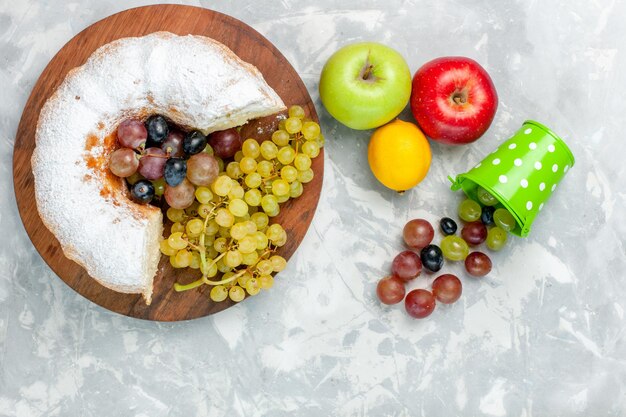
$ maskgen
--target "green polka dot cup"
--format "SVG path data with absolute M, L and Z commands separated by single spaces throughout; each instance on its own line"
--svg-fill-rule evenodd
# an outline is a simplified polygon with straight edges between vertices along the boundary
M 535 121 L 529 120 L 524 122 L 520 130 L 468 172 L 457 176 L 452 185 L 453 190 L 462 189 L 468 197 L 477 201 L 476 191 L 478 186 L 482 186 L 499 200 L 497 207 L 504 207 L 515 217 L 517 225 L 512 233 L 523 238 L 529 234 L 532 223 L 556 188 L 558 184 L 575 162 L 573 154 L 562 139 L 545 126 Z

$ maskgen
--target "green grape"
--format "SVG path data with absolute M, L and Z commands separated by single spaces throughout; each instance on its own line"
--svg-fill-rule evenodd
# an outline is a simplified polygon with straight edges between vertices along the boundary
M 499 227 L 492 227 L 488 232 L 486 240 L 486 245 L 492 250 L 497 251 L 501 249 L 506 244 L 507 238 L 507 232 Z
M 185 266 L 178 263 L 176 256 L 176 254 L 175 254 L 169 257 L 170 265 L 174 268 L 178 269 L 179 268 L 184 268 Z
M 294 117 L 290 117 L 285 120 L 285 130 L 290 134 L 294 134 L 300 131 L 302 127 L 302 121 L 300 118 Z
M 184 209 L 187 216 L 194 217 L 197 215 L 197 208 L 199 207 L 199 203 L 194 199 L 194 200 L 191 205 Z
M 198 214 L 201 218 L 205 219 L 211 212 L 213 208 L 213 206 L 209 204 L 200 204 L 197 209 Z
M 259 284 L 261 288 L 262 289 L 266 290 L 270 289 L 273 285 L 274 281 L 274 279 L 272 276 L 268 274 L 269 275 L 262 275 L 258 277 Z
M 262 197 L 261 204 L 262 207 L 265 212 L 272 212 L 278 208 L 278 202 L 275 196 L 269 194 Z
M 259 250 L 263 250 L 268 247 L 269 240 L 266 235 L 266 234 L 260 231 L 257 231 L 252 235 L 256 242 L 256 249 Z
M 482 211 L 480 205 L 476 201 L 469 199 L 465 199 L 459 206 L 458 210 L 458 214 L 461 219 L 467 222 L 471 222 L 475 221 L 479 219 Z
M 285 130 L 285 126 L 286 118 L 282 118 L 279 120 L 278 129 L 281 130 Z
M 248 280 L 245 287 L 248 294 L 252 296 L 257 295 L 260 291 L 260 286 L 257 279 L 255 278 L 250 278 L 252 279 Z
M 271 160 L 275 158 L 276 158 L 278 152 L 278 148 L 274 142 L 270 141 L 265 141 L 261 143 L 260 147 L 260 151 L 263 158 L 267 160 Z
M 299 181 L 304 184 L 309 183 L 314 177 L 314 173 L 312 169 L 308 167 L 308 169 L 301 171 L 299 171 L 298 176 L 298 181 Z
M 201 260 L 199 252 L 193 251 L 192 254 L 191 263 L 190 261 L 189 267 L 193 269 L 198 269 L 200 268 Z
M 325 138 L 321 132 L 319 136 L 316 140 L 317 145 L 318 143 L 319 148 L 323 148 L 325 144 Z
M 284 146 L 288 144 L 290 140 L 290 136 L 289 133 L 284 130 L 276 130 L 272 135 L 272 142 L 276 144 L 278 146 Z
M 230 227 L 220 227 L 220 228 L 218 232 L 218 236 L 221 237 L 228 239 L 231 237 L 230 232 Z M 234 224 L 234 221 L 233 222 Z
M 202 273 L 208 277 L 213 277 L 217 275 L 218 269 L 217 264 L 213 262 L 214 257 L 209 257 L 207 253 L 208 260 L 207 258 L 207 263 L 205 267 L 204 268 L 202 264 L 200 267 Z
M 251 274 L 248 272 L 244 272 L 242 275 L 237 278 L 237 284 L 243 287 L 245 287 L 245 286 L 248 281 L 249 280 L 253 278 L 252 274 Z
M 272 163 L 268 161 L 262 161 L 257 164 L 257 173 L 261 175 L 261 177 L 266 178 L 272 175 L 273 169 L 274 167 Z
M 235 302 L 239 302 L 243 300 L 245 297 L 245 292 L 243 288 L 237 285 L 231 287 L 228 294 L 230 299 Z
M 210 202 L 213 198 L 213 194 L 209 188 L 203 186 L 199 186 L 195 191 L 195 196 L 198 202 L 202 204 L 206 204 Z
M 181 250 L 186 248 L 188 244 L 183 238 L 182 236 L 182 232 L 176 232 L 171 234 L 168 238 L 168 243 L 170 247 L 177 250 Z
M 234 160 L 237 162 L 240 162 L 243 158 L 244 156 L 242 151 L 240 150 L 236 152 L 234 156 Z
M 216 235 L 218 232 L 220 227 L 214 219 L 210 219 L 212 220 L 209 220 L 205 229 L 205 234 L 212 236 Z
M 280 212 L 280 206 L 277 204 L 275 208 L 272 210 L 267 211 L 266 209 L 265 213 L 270 217 L 277 217 Z
M 230 232 L 231 237 L 237 240 L 243 239 L 248 233 L 247 227 L 246 227 L 245 223 L 236 223 L 231 227 Z
M 232 268 L 225 264 L 224 257 L 222 258 L 220 258 L 216 263 L 218 271 L 224 274 L 225 273 L 229 272 L 233 269 Z
M 265 275 L 270 274 L 273 272 L 273 268 L 272 263 L 270 260 L 262 260 L 257 263 L 256 268 L 256 269 L 260 275 Z
M 440 243 L 440 247 L 444 257 L 450 260 L 455 261 L 460 261 L 465 259 L 469 253 L 469 247 L 467 243 L 461 237 L 454 235 L 448 235 L 443 238 Z
M 290 187 L 288 182 L 282 179 L 277 179 L 272 182 L 272 193 L 276 196 L 281 196 L 288 195 L 289 193 Z
M 219 253 L 221 253 L 225 252 L 228 248 L 228 242 L 226 238 L 221 237 L 216 239 L 215 240 L 213 244 L 214 249 Z
M 249 234 L 254 234 L 257 230 L 257 225 L 252 220 L 248 220 L 244 222 L 244 223 L 246 227 L 248 235 Z
M 244 141 L 242 147 L 242 151 L 244 156 L 249 157 L 256 159 L 260 154 L 260 146 L 258 142 L 254 139 L 250 138 Z
M 257 263 L 259 257 L 258 252 L 254 251 L 246 254 L 242 254 L 242 264 L 247 266 L 254 265 Z
M 290 192 L 289 196 L 292 198 L 296 198 L 303 194 L 303 184 L 296 180 L 290 184 Z
M 258 230 L 264 229 L 268 225 L 269 221 L 269 220 L 268 216 L 264 213 L 262 212 L 258 212 L 251 215 L 251 221 L 253 221 L 256 225 Z
M 223 259 L 224 259 L 224 264 L 230 268 L 234 268 L 240 265 L 242 261 L 242 255 L 240 251 L 236 249 L 233 249 L 228 251 Z
M 243 223 L 249 220 L 250 220 L 250 216 L 249 212 L 242 216 L 236 216 L 235 220 L 237 221 L 235 222 L 239 222 Z
M 234 221 L 234 216 L 229 209 L 221 208 L 216 212 L 215 219 L 216 222 L 219 226 L 224 227 L 230 227 L 233 225 Z
M 493 206 L 495 205 L 499 202 L 495 196 L 494 196 L 482 187 L 479 186 L 477 189 L 477 197 L 480 203 L 481 203 L 486 206 Z
M 223 301 L 227 298 L 229 293 L 225 286 L 221 285 L 216 285 L 218 286 L 213 287 L 210 292 L 210 299 L 215 302 L 219 302 Z
M 253 158 L 245 156 L 239 163 L 240 169 L 244 174 L 249 174 L 255 171 L 257 166 L 257 161 Z
M 233 199 L 242 199 L 245 193 L 244 189 L 241 185 L 237 184 L 235 185 L 234 185 L 230 192 L 228 194 L 228 198 L 232 200 Z
M 250 253 L 257 250 L 256 249 L 257 243 L 255 238 L 251 236 L 245 236 L 245 237 L 238 241 L 238 249 L 242 254 L 249 253 Z
M 295 156 L 294 163 L 295 167 L 300 171 L 304 171 L 310 168 L 312 163 L 311 158 L 307 155 L 303 153 L 300 153 Z
M 133 185 L 140 180 L 141 180 L 145 178 L 140 174 L 137 172 L 135 172 L 135 173 L 128 177 L 126 177 L 126 181 L 129 185 Z M 287 137 L 289 138 L 289 136 L 287 133 Z
M 244 197 L 244 201 L 250 206 L 259 206 L 261 203 L 262 195 L 260 191 L 258 189 L 254 188 L 249 190 L 245 192 Z
M 318 156 L 320 152 L 320 148 L 316 141 L 308 141 L 303 144 L 301 148 L 303 153 L 307 155 L 311 158 L 314 158 Z
M 212 246 L 206 248 L 206 252 L 207 262 L 212 262 L 212 259 L 216 258 L 219 254 L 216 249 Z
M 255 172 L 248 174 L 245 178 L 244 183 L 245 181 L 246 186 L 252 189 L 257 188 L 261 185 L 262 179 L 261 175 L 256 172 Z
M 214 151 L 211 145 L 207 144 L 204 149 L 203 152 L 204 152 L 210 155 L 214 155 Z
M 159 179 L 152 181 L 153 187 L 154 185 L 154 192 L 156 196 L 161 196 L 164 194 L 165 188 L 165 181 L 163 178 L 159 178 Z
M 170 233 L 178 233 L 176 232 L 184 233 L 185 231 L 185 227 L 182 223 L 178 222 L 174 222 L 176 223 L 173 223 L 170 229 Z
M 279 272 L 285 269 L 287 264 L 287 261 L 282 256 L 278 255 L 273 255 L 269 260 L 271 261 L 273 269 L 275 272 Z
M 178 268 L 185 268 L 189 266 L 192 260 L 192 256 L 191 252 L 186 249 L 181 249 L 183 250 L 179 250 L 175 256 L 176 263 Z
M 172 221 L 173 222 L 181 222 L 185 220 L 186 216 L 184 210 L 170 207 L 169 209 L 168 207 L 166 214 L 168 219 Z
M 175 255 L 178 251 L 170 246 L 167 239 L 165 239 L 160 242 L 160 247 L 161 253 L 167 256 L 171 256 Z M 262 232 L 258 232 L 256 233 L 260 233 Z M 256 239 L 256 235 L 255 233 L 255 237 Z
M 285 231 L 282 231 L 280 235 L 277 240 L 272 242 L 274 245 L 280 247 L 284 245 L 287 241 L 287 235 Z
M 285 165 L 287 166 L 282 167 L 280 172 L 281 176 L 282 179 L 288 182 L 292 182 L 296 180 L 297 179 L 298 171 L 296 168 L 290 165 Z
M 213 183 L 211 186 L 214 193 L 219 196 L 227 196 L 230 191 L 234 185 L 232 179 L 224 175 L 220 175 Z
M 292 163 L 296 155 L 295 150 L 290 146 L 283 146 L 285 147 L 281 147 L 279 151 L 278 150 L 277 158 L 280 163 L 284 165 L 288 165 Z
M 307 141 L 311 141 L 317 139 L 320 133 L 320 126 L 316 122 L 310 121 L 308 121 L 303 123 L 302 128 L 301 130 L 303 135 Z
M 226 168 L 226 173 L 229 177 L 233 179 L 237 179 L 243 175 L 243 173 L 238 162 L 234 161 L 233 161 L 229 163 L 228 164 Z
M 233 216 L 236 216 L 241 217 L 248 213 L 248 205 L 241 199 L 236 198 L 230 201 L 228 205 L 228 209 Z
M 223 172 L 224 170 L 224 162 L 222 158 L 215 156 L 214 156 L 218 163 L 218 168 L 219 168 L 218 172 Z
M 516 226 L 516 221 L 512 214 L 504 208 L 499 208 L 494 211 L 493 216 L 494 221 L 497 226 L 504 230 L 508 232 L 512 231 Z
M 303 108 L 299 105 L 293 105 L 288 109 L 288 113 L 289 117 L 294 117 L 299 118 L 301 119 L 305 117 L 305 112 Z
M 202 233 L 204 224 L 202 220 L 197 218 L 194 218 L 187 222 L 186 227 L 186 231 L 188 236 L 193 237 L 198 237 Z
M 267 228 L 266 234 L 270 241 L 274 241 L 279 239 L 281 235 L 284 230 L 280 224 L 276 223 L 274 223 Z
M 277 200 L 278 203 L 281 204 L 289 200 L 289 198 L 290 198 L 289 193 L 284 195 L 278 196 L 276 196 Z

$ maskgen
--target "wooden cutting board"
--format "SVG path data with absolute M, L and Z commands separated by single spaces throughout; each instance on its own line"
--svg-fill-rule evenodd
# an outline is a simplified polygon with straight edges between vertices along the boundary
M 176 270 L 171 267 L 167 257 L 162 257 L 156 277 L 152 304 L 147 306 L 140 295 L 121 294 L 103 287 L 90 277 L 83 268 L 64 256 L 60 244 L 44 225 L 38 214 L 34 196 L 34 186 L 30 160 L 35 144 L 35 130 L 41 108 L 63 80 L 70 69 L 82 65 L 97 48 L 119 38 L 144 35 L 159 31 L 168 31 L 179 35 L 192 34 L 208 36 L 226 45 L 241 58 L 259 68 L 268 84 L 278 93 L 287 106 L 300 104 L 311 119 L 318 121 L 314 106 L 304 84 L 294 69 L 276 47 L 252 28 L 239 20 L 217 12 L 197 7 L 176 5 L 156 5 L 127 10 L 108 17 L 90 26 L 74 37 L 54 56 L 37 81 L 24 109 L 18 128 L 13 157 L 14 186 L 20 215 L 32 243 L 52 270 L 69 286 L 88 299 L 111 311 L 137 318 L 162 321 L 186 320 L 213 314 L 231 306 L 232 302 L 213 303 L 208 296 L 210 288 L 206 286 L 180 293 L 173 291 L 173 283 L 177 281 L 185 283 L 195 280 L 200 273 L 190 270 Z M 288 260 L 302 240 L 314 215 L 322 186 L 323 170 L 323 151 L 312 163 L 316 178 L 306 185 L 302 196 L 281 205 L 281 213 L 276 219 L 288 232 L 288 243 L 277 252 Z M 265 118 L 245 127 L 245 138 L 254 137 L 259 140 L 267 139 L 271 132 L 267 125 L 276 123 L 276 118 Z M 288 274 L 280 273 L 276 278 L 277 285 L 288 285 L 280 282 L 289 279 Z M 256 297 L 264 297 L 262 292 Z

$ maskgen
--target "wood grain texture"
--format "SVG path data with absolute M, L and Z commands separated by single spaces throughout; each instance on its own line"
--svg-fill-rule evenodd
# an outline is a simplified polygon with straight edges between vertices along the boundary
M 263 74 L 265 79 L 287 105 L 301 104 L 311 119 L 318 120 L 313 103 L 301 79 L 283 55 L 265 38 L 249 26 L 227 15 L 197 7 L 174 5 L 155 5 L 127 10 L 106 18 L 90 26 L 74 37 L 54 56 L 37 81 L 24 109 L 16 137 L 13 159 L 14 186 L 20 215 L 32 243 L 53 271 L 73 289 L 88 299 L 111 311 L 137 318 L 162 321 L 173 321 L 193 319 L 218 312 L 232 305 L 228 302 L 214 303 L 208 298 L 209 287 L 204 287 L 177 294 L 172 288 L 174 281 L 185 283 L 195 280 L 199 274 L 185 270 L 173 270 L 167 257 L 162 257 L 155 283 L 152 304 L 147 306 L 140 295 L 121 294 L 103 287 L 90 277 L 84 269 L 64 256 L 60 244 L 44 225 L 37 212 L 30 161 L 35 144 L 35 130 L 41 108 L 63 80 L 70 69 L 82 65 L 97 48 L 119 38 L 144 35 L 158 31 L 167 31 L 181 35 L 192 34 L 208 36 L 226 45 L 242 59 L 256 66 Z M 278 252 L 288 260 L 302 240 L 312 220 L 321 190 L 323 174 L 323 151 L 313 162 L 314 180 L 306 185 L 302 196 L 281 205 L 281 213 L 276 219 L 288 232 L 288 243 Z M 242 129 L 244 137 L 254 137 L 259 140 L 268 139 L 277 123 L 276 117 L 268 117 L 251 123 Z M 277 279 L 289 279 L 282 272 Z

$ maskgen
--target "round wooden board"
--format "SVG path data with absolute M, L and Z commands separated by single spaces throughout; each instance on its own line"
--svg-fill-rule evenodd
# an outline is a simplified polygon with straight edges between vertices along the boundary
M 181 35 L 192 34 L 208 36 L 226 45 L 241 58 L 259 68 L 268 84 L 276 91 L 287 105 L 301 104 L 311 119 L 318 120 L 313 103 L 301 79 L 283 55 L 265 38 L 243 22 L 218 12 L 196 7 L 176 5 L 156 5 L 127 10 L 106 18 L 88 27 L 68 42 L 49 63 L 35 85 L 23 112 L 16 136 L 13 159 L 14 185 L 19 212 L 31 241 L 52 270 L 72 288 L 83 296 L 105 308 L 129 316 L 148 320 L 173 321 L 192 319 L 218 312 L 231 306 L 230 302 L 214 303 L 208 297 L 208 286 L 180 293 L 173 291 L 173 282 L 188 283 L 198 278 L 198 272 L 188 270 L 175 270 L 170 266 L 168 258 L 163 255 L 155 281 L 152 304 L 147 306 L 140 295 L 122 294 L 103 287 L 90 277 L 82 267 L 65 257 L 57 240 L 43 224 L 36 207 L 30 160 L 35 144 L 35 130 L 41 108 L 63 80 L 70 69 L 82 65 L 97 48 L 119 38 L 144 35 L 158 31 L 167 31 Z M 320 194 L 323 175 L 323 151 L 313 162 L 314 180 L 305 186 L 304 195 L 281 205 L 281 213 L 276 219 L 288 232 L 288 242 L 278 253 L 288 259 L 300 244 L 312 220 Z M 278 124 L 276 116 L 255 121 L 244 127 L 244 137 L 254 137 L 259 140 L 267 139 L 272 131 L 266 127 Z M 287 279 L 283 272 L 277 279 Z

